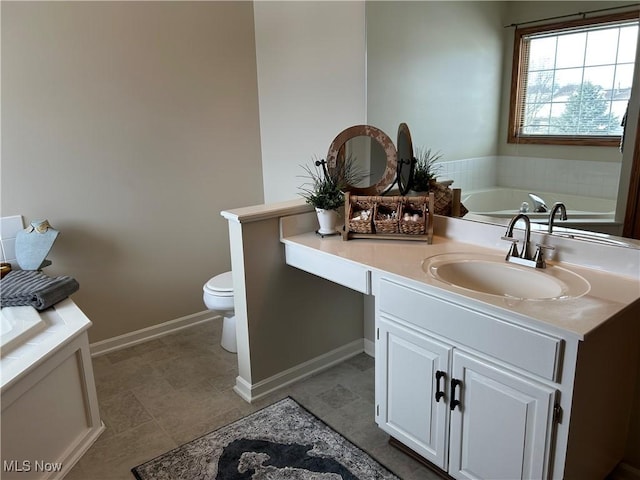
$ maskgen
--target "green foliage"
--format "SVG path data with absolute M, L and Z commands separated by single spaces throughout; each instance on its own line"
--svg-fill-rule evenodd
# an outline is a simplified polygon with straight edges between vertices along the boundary
M 314 160 L 313 167 L 306 165 L 301 166 L 307 174 L 302 177 L 309 180 L 298 188 L 301 190 L 300 195 L 310 204 L 317 208 L 328 210 L 334 210 L 344 206 L 344 192 L 349 185 L 355 185 L 363 178 L 363 174 L 355 167 L 354 160 L 349 157 L 334 169 L 325 171 L 317 160 Z
M 424 149 L 418 148 L 416 151 L 416 163 L 414 168 L 413 177 L 411 185 L 411 189 L 415 191 L 429 191 L 431 183 L 437 178 L 437 174 L 440 170 L 440 166 L 435 164 L 443 155 L 439 152 L 434 152 L 430 149 Z
M 605 97 L 605 93 L 600 86 L 588 82 L 583 84 L 581 89 L 577 89 L 569 98 L 564 111 L 552 124 L 552 133 L 572 135 L 614 135 L 620 124 L 618 117 L 609 114 L 609 102 Z

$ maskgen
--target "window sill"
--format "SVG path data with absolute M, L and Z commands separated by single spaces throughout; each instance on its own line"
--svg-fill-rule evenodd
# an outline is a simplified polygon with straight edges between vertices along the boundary
M 566 137 L 560 136 L 520 136 L 510 135 L 507 140 L 507 143 L 514 144 L 529 144 L 552 145 L 594 146 L 611 147 L 619 147 L 621 141 L 621 137 L 586 137 L 570 136 Z

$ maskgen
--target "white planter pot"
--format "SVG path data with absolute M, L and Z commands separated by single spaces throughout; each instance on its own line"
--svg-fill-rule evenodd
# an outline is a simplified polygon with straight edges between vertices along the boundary
M 335 210 L 327 210 L 316 208 L 316 211 L 320 227 L 317 233 L 324 235 L 335 234 L 337 230 L 338 218 L 338 212 Z

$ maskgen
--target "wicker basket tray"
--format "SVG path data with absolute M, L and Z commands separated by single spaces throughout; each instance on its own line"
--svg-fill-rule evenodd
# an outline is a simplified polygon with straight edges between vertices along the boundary
M 386 196 L 360 196 L 345 192 L 345 227 L 342 232 L 342 240 L 357 239 L 406 240 L 432 242 L 433 236 L 433 207 L 434 198 L 432 193 L 424 197 Z M 402 217 L 402 211 L 411 212 L 411 219 L 403 222 Z M 417 214 L 416 221 L 413 221 L 413 214 Z
M 350 196 L 349 201 L 346 205 L 346 225 L 349 232 L 370 234 L 373 233 L 373 219 L 374 205 L 369 196 L 360 198 L 354 195 L 355 196 Z
M 381 197 L 376 197 L 374 204 L 374 224 L 376 233 L 387 234 L 393 234 L 398 233 L 398 222 L 401 206 L 401 201 L 396 197 L 391 197 L 387 198 Z
M 403 202 L 401 212 L 399 218 L 399 228 L 401 233 L 411 235 L 423 235 L 426 230 L 428 207 L 428 197 L 411 197 L 413 198 L 408 198 Z

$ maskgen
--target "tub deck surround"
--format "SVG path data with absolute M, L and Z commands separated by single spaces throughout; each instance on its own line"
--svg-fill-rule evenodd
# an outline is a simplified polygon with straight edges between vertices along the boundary
M 517 189 L 501 187 L 463 192 L 462 202 L 472 213 L 509 218 L 518 213 L 522 203 L 527 201 L 530 209 L 528 213 L 532 219 L 548 219 L 548 213 L 537 213 L 533 211 L 533 203 L 527 194 L 532 193 L 542 198 L 550 210 L 555 202 L 562 202 L 566 205 L 569 221 L 573 218 L 582 219 L 586 218 L 595 219 L 607 219 L 611 221 L 615 215 L 616 199 L 600 198 L 532 190 Z
M 568 218 L 564 221 L 556 221 L 556 225 L 616 235 L 621 235 L 623 225 L 620 218 L 616 218 L 616 198 L 602 198 L 571 194 L 555 193 L 541 190 L 503 187 L 492 187 L 479 190 L 473 190 L 463 191 L 462 202 L 471 212 L 465 218 L 471 217 L 475 215 L 489 217 L 493 223 L 498 219 L 509 219 L 518 213 L 523 202 L 527 202 L 531 211 L 527 212 L 530 217 L 532 223 L 548 224 L 549 212 L 536 213 L 528 194 L 532 193 L 542 198 L 550 210 L 555 202 L 562 202 L 566 205 Z
M 63 478 L 105 429 L 100 418 L 87 332 L 92 323 L 71 299 L 66 299 L 39 313 L 46 326 L 43 330 L 36 332 L 23 343 L 12 348 L 2 355 L 0 368 L 1 380 L 0 388 L 2 412 L 2 446 L 3 478 Z M 50 465 L 51 470 L 38 470 L 37 463 Z M 26 465 L 30 466 L 31 473 L 19 470 Z
M 15 346 L 25 343 L 26 339 L 30 338 L 48 326 L 35 308 L 30 306 L 17 306 L 19 307 L 3 308 L 0 311 L 0 315 L 2 323 L 2 332 L 0 346 L 0 352 L 4 355 L 8 352 Z
M 6 354 L 2 352 L 2 368 L 0 386 L 0 393 L 10 388 L 18 377 L 25 375 L 45 362 L 59 350 L 69 341 L 79 336 L 84 332 L 88 331 L 92 323 L 76 305 L 71 299 L 65 299 L 54 306 L 39 313 L 45 325 L 45 332 L 37 331 L 21 345 L 7 350 Z

